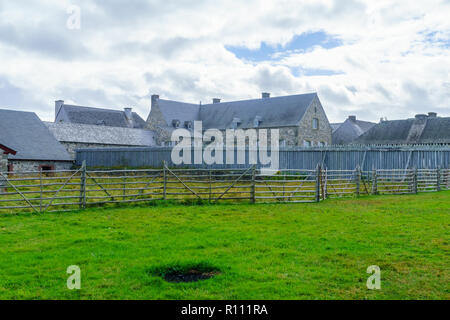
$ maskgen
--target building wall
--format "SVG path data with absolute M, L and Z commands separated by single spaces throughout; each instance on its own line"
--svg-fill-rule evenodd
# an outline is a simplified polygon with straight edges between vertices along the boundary
M 12 165 L 13 173 L 28 171 L 39 171 L 42 166 L 51 166 L 55 170 L 70 170 L 74 164 L 73 162 L 55 161 L 33 161 L 15 160 L 11 160 L 8 162 Z
M 2 149 L 0 149 L 0 172 L 7 172 L 8 158 L 7 154 L 4 153 Z
M 7 172 L 7 165 L 8 163 L 7 154 L 3 153 L 3 151 L 4 150 L 0 149 L 0 172 Z M 0 176 L 0 192 L 2 192 L 4 187 L 5 187 L 6 183 L 3 178 L 4 177 Z
M 328 145 L 332 145 L 332 129 L 325 112 L 318 98 L 316 97 L 311 104 L 298 126 L 281 127 L 279 128 L 280 144 L 282 146 L 303 146 L 305 140 L 311 141 L 314 146 L 317 146 L 319 142 L 324 143 Z M 165 142 L 170 141 L 171 137 L 170 124 L 167 124 L 160 110 L 156 101 L 152 101 L 152 108 L 149 116 L 147 120 L 147 128 L 156 132 L 156 143 L 160 146 L 164 146 Z M 312 124 L 314 118 L 318 118 L 319 124 L 318 129 L 313 129 Z M 269 129 L 276 129 L 274 128 L 266 128 Z
M 309 141 L 315 146 L 317 146 L 319 142 L 323 142 L 328 145 L 332 144 L 332 129 L 325 112 L 317 96 L 313 101 L 311 105 L 308 109 L 300 122 L 298 130 L 298 137 L 297 142 L 298 146 L 303 146 L 305 140 Z M 318 129 L 313 129 L 313 120 L 314 118 L 318 119 Z
M 152 97 L 152 105 L 150 113 L 147 120 L 147 124 L 146 128 L 156 132 L 156 136 L 155 138 L 157 146 L 164 146 L 166 141 L 167 142 L 171 140 L 171 133 L 169 130 L 169 124 L 165 120 L 161 111 L 158 105 L 158 97 Z

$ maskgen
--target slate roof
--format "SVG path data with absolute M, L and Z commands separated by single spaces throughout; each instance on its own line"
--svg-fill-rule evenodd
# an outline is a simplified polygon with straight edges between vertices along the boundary
M 149 130 L 129 128 L 103 126 L 72 123 L 63 123 L 45 122 L 46 125 L 58 141 L 63 142 L 98 144 L 128 146 L 155 146 L 154 132 Z
M 106 126 L 119 127 L 129 127 L 124 111 L 89 107 L 63 104 L 56 118 L 56 123 L 63 116 L 67 122 L 74 123 L 96 125 L 100 123 Z M 136 113 L 132 111 L 133 123 L 133 128 L 145 128 L 146 122 Z
M 235 117 L 241 121 L 237 128 L 254 128 L 253 124 L 256 116 L 260 117 L 262 121 L 260 126 L 268 128 L 273 127 L 293 126 L 297 125 L 317 95 L 315 92 L 308 94 L 304 94 L 267 98 L 238 101 L 204 105 L 200 109 L 200 117 L 205 128 L 212 128 L 223 129 L 230 128 Z
M 330 123 L 330 127 L 331 126 L 333 132 L 339 128 L 343 123 Z
M 426 124 L 419 138 L 414 141 L 408 141 L 409 134 L 416 120 L 416 119 L 395 120 L 391 121 L 384 121 L 376 125 L 358 138 L 354 143 L 367 144 L 409 144 L 413 143 L 420 144 L 435 144 L 437 143 L 450 144 L 450 117 L 426 118 Z
M 240 122 L 237 128 L 253 128 L 255 118 L 260 116 L 261 122 L 260 126 L 268 128 L 275 127 L 293 126 L 297 125 L 310 105 L 317 96 L 316 92 L 315 93 L 305 94 L 277 97 L 217 103 L 201 105 L 185 103 L 161 99 L 158 99 L 158 106 L 165 120 L 170 128 L 173 120 L 180 120 L 180 127 L 183 128 L 185 121 L 201 120 L 203 123 L 203 129 L 210 128 L 224 129 L 231 128 L 234 119 L 238 118 Z
M 333 130 L 332 137 L 332 144 L 347 144 L 352 142 L 360 136 L 371 128 L 377 124 L 375 123 L 365 121 L 348 119 L 337 128 L 338 129 Z
M 58 142 L 45 125 L 38 117 L 35 113 L 0 109 L 0 143 L 18 152 L 17 154 L 8 156 L 10 160 L 34 160 L 57 161 L 71 161 L 72 159 L 64 147 Z
M 158 99 L 158 105 L 167 124 L 171 126 L 173 120 L 180 120 L 180 127 L 184 127 L 184 122 L 188 121 L 192 121 L 199 120 L 200 105 L 187 103 L 168 100 Z

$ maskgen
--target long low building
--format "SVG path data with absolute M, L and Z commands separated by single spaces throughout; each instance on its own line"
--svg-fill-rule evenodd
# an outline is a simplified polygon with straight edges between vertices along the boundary
M 386 144 L 390 145 L 415 144 L 435 144 L 450 145 L 450 117 L 439 117 L 433 112 L 429 112 L 428 115 L 424 114 L 418 114 L 413 118 L 401 120 L 383 121 L 373 127 L 353 142 L 356 144 Z
M 75 150 L 82 148 L 122 147 L 132 147 L 155 146 L 154 132 L 147 130 L 122 127 L 116 127 L 101 125 L 92 125 L 75 123 L 61 122 L 57 123 L 51 122 L 45 122 L 45 124 L 54 136 L 67 150 L 73 159 L 75 159 Z

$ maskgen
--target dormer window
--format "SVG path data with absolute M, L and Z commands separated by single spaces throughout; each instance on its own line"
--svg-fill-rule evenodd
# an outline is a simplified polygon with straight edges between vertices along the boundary
M 242 121 L 238 118 L 233 118 L 232 124 L 232 128 L 234 129 L 238 129 L 237 128 L 241 122 Z
M 175 118 L 172 122 L 173 127 L 175 128 L 179 128 L 180 124 L 180 121 L 176 119 Z
M 192 121 L 185 121 L 184 126 L 186 127 L 184 128 L 191 129 L 192 129 Z
M 260 124 L 262 121 L 260 116 L 256 116 L 253 123 L 254 128 L 256 128 L 260 126 Z

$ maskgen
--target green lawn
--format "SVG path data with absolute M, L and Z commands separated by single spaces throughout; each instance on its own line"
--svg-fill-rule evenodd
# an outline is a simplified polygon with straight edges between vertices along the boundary
M 164 204 L 156 206 L 125 207 L 87 210 L 82 212 L 45 214 L 41 216 L 28 214 L 0 216 L 0 299 L 450 299 L 449 255 L 450 191 L 437 193 L 399 196 L 373 196 L 356 199 L 329 199 L 321 203 L 301 204 L 230 204 L 195 206 Z M 193 283 L 168 283 L 157 274 L 157 270 L 178 266 L 187 268 L 196 265 L 208 265 L 221 271 L 215 278 Z M 81 267 L 81 290 L 69 291 L 66 286 L 66 268 L 72 264 Z M 381 290 L 368 290 L 366 286 L 366 268 L 372 264 L 381 267 Z

